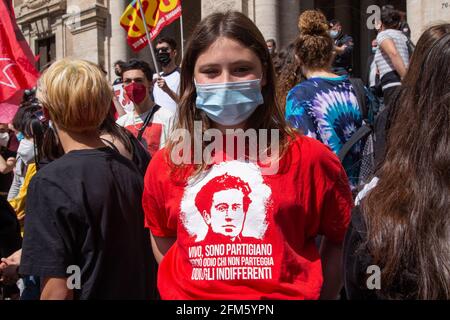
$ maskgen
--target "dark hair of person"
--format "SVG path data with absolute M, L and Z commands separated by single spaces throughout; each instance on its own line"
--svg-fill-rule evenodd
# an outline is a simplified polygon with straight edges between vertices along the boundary
M 46 162 L 50 162 L 56 160 L 64 155 L 64 151 L 58 140 L 56 132 L 50 126 L 45 132 L 43 136 L 43 140 L 42 145 L 40 149 L 41 151 L 41 159 L 45 160 Z
M 122 76 L 124 72 L 131 70 L 141 70 L 144 74 L 146 77 L 148 81 L 152 81 L 154 72 L 153 70 L 147 62 L 141 60 L 135 59 L 131 59 L 121 67 L 122 71 Z
M 289 91 L 302 80 L 301 69 L 299 61 L 295 58 L 295 47 L 294 43 L 290 43 L 286 49 L 282 50 L 284 54 L 280 54 L 279 58 L 277 57 L 274 62 L 276 65 L 280 65 L 281 69 L 279 71 L 278 75 L 277 88 L 277 92 L 278 104 L 285 110 L 286 99 Z
M 167 37 L 162 37 L 157 40 L 157 44 L 166 43 L 169 45 L 172 50 L 177 50 L 177 43 L 173 38 Z
M 114 68 L 117 64 L 120 68 L 121 67 L 126 63 L 122 60 L 118 60 L 114 62 L 113 64 Z
M 40 119 L 38 113 L 42 113 L 42 108 L 35 95 L 35 91 L 29 91 L 25 96 L 13 120 L 13 125 L 16 130 L 23 133 L 25 137 L 34 139 L 36 155 L 36 167 L 39 169 L 41 159 L 47 161 L 53 161 L 64 155 L 64 151 L 57 141 L 56 134 L 49 125 L 48 119 Z
M 273 62 L 273 63 L 275 74 L 278 78 L 280 74 L 280 73 L 284 66 L 284 65 L 288 52 L 287 53 L 287 48 L 280 49 L 282 50 L 277 51 L 276 55 L 272 58 Z
M 288 126 L 276 100 L 275 79 L 273 64 L 265 39 L 253 22 L 241 12 L 230 11 L 225 13 L 213 13 L 201 21 L 193 32 L 186 47 L 181 73 L 179 111 L 175 121 L 175 129 L 187 130 L 191 137 L 191 146 L 194 146 L 194 121 L 202 121 L 203 131 L 211 128 L 212 124 L 204 111 L 194 107 L 197 95 L 194 80 L 194 70 L 198 57 L 210 47 L 220 37 L 231 39 L 252 50 L 261 62 L 266 83 L 262 88 L 262 95 L 264 99 L 264 104 L 258 107 L 246 122 L 247 128 L 260 129 L 278 129 L 280 140 L 280 152 L 282 156 L 294 134 Z M 194 175 L 201 173 L 208 165 L 204 162 L 194 166 Z M 169 154 L 180 141 L 169 139 L 167 149 Z M 177 166 L 169 161 L 175 170 L 184 166 L 182 165 Z M 202 149 L 206 148 L 207 143 L 203 141 Z M 195 156 L 192 151 L 191 157 Z M 268 143 L 270 151 L 270 140 Z
M 387 7 L 381 10 L 381 21 L 383 25 L 386 29 L 398 29 L 400 26 L 401 20 L 401 16 L 399 11 L 389 7 Z
M 130 139 L 127 133 L 126 129 L 123 128 L 116 124 L 115 120 L 112 114 L 110 113 L 109 112 L 107 116 L 103 122 L 100 127 L 100 132 L 104 132 L 109 134 L 120 141 L 124 146 L 127 151 L 131 154 L 133 154 L 133 147 L 130 141 Z
M 300 15 L 298 25 L 300 32 L 295 42 L 295 48 L 296 54 L 300 60 L 300 64 L 310 69 L 320 69 L 329 67 L 332 62 L 334 43 L 328 32 L 329 29 L 325 15 L 321 12 L 316 10 L 308 10 Z
M 333 19 L 329 21 L 329 26 L 332 27 L 336 25 L 341 25 L 341 22 L 340 21 L 336 19 Z
M 31 90 L 24 94 L 23 100 L 16 114 L 13 119 L 12 123 L 15 129 L 16 130 L 23 133 L 26 138 L 30 139 L 32 138 L 34 142 L 36 162 L 37 166 L 39 166 L 39 161 L 41 157 L 45 134 L 48 129 L 48 124 L 42 121 L 37 113 L 41 111 L 41 107 L 35 95 L 35 91 Z
M 270 39 L 266 40 L 266 43 L 271 42 L 269 43 L 273 43 L 272 44 L 276 49 L 276 41 L 273 39 Z
M 387 148 L 385 160 L 378 173 L 379 181 L 375 188 L 363 200 L 361 206 L 368 227 L 368 240 L 366 245 L 372 255 L 373 263 L 381 268 L 381 294 L 387 299 L 450 299 L 450 132 L 449 128 L 450 118 L 450 69 L 442 66 L 450 66 L 450 23 L 432 27 L 425 31 L 419 40 L 408 71 L 395 104 L 391 105 L 393 109 L 391 123 L 387 136 Z

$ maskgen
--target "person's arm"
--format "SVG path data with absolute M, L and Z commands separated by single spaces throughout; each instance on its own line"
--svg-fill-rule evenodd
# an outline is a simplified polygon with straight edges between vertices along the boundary
M 79 265 L 78 255 L 79 249 L 76 245 L 81 228 L 84 227 L 82 217 L 84 212 L 69 195 L 66 191 L 52 181 L 38 175 L 31 180 L 28 190 L 26 205 L 27 209 L 20 267 L 18 272 L 22 275 L 32 275 L 39 276 L 43 280 L 41 288 L 41 299 L 64 299 L 71 298 L 71 294 L 65 280 L 68 276 L 67 267 L 73 265 Z
M 116 96 L 113 96 L 112 101 L 116 111 L 117 111 L 118 117 L 120 117 L 126 114 L 126 112 L 122 106 L 118 101 Z
M 22 250 L 20 249 L 12 254 L 6 258 L 2 258 L 0 264 L 0 283 L 4 284 L 9 285 L 16 283 L 19 278 L 18 270 L 20 263 Z
M 342 275 L 342 244 L 336 244 L 330 241 L 324 237 L 321 246 L 320 251 L 322 263 L 323 281 L 323 286 L 321 291 L 320 300 L 333 300 L 338 298 L 338 295 L 343 286 Z
M 151 235 L 151 243 L 153 252 L 156 260 L 159 265 L 165 255 L 172 246 L 175 243 L 176 239 L 175 237 L 167 237 L 169 238 L 158 237 Z
M 343 44 L 345 45 L 339 46 L 335 46 L 335 50 L 337 54 L 338 55 L 342 55 L 346 52 L 347 46 L 348 45 Z
M 42 282 L 41 293 L 40 300 L 73 300 L 73 290 L 69 289 L 67 285 L 67 279 L 63 278 L 44 278 Z
M 351 219 L 351 210 L 353 206 L 353 200 L 347 176 L 343 167 L 337 157 L 329 151 L 329 156 L 320 162 L 322 169 L 328 168 L 328 174 L 333 173 L 334 182 L 330 185 L 327 188 L 321 202 L 319 234 L 324 236 L 321 243 L 320 252 L 322 265 L 323 279 L 323 283 L 320 298 L 326 300 L 337 299 L 340 291 L 343 285 L 342 274 L 342 256 L 344 239 Z
M 407 69 L 405 64 L 392 39 L 384 39 L 386 40 L 382 41 L 380 46 L 383 51 L 387 54 L 393 65 L 395 69 L 402 79 L 403 79 L 407 72 Z
M 169 95 L 172 100 L 173 100 L 178 104 L 180 99 L 178 95 L 170 89 L 166 82 L 163 78 L 159 78 L 156 80 L 158 87 L 159 87 L 167 94 Z
M 1 154 L 0 157 L 0 174 L 6 174 L 12 171 L 13 170 L 16 163 L 16 159 L 12 157 L 9 158 L 5 160 Z

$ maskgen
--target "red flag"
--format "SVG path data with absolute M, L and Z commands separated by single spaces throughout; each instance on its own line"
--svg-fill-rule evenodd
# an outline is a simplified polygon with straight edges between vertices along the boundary
M 143 12 L 144 12 L 146 24 L 152 40 L 156 38 L 163 28 L 170 24 L 180 17 L 182 13 L 181 0 L 141 0 Z M 143 20 L 139 8 L 139 4 L 137 0 L 133 0 L 122 15 L 120 22 L 121 26 L 126 30 L 128 43 L 134 51 L 139 51 L 147 45 L 148 41 L 146 35 Z
M 19 91 L 24 89 L 31 88 L 36 84 L 39 74 L 34 65 L 34 57 L 20 30 L 17 26 L 11 0 L 0 0 L 0 31 L 0 102 L 6 101 Z

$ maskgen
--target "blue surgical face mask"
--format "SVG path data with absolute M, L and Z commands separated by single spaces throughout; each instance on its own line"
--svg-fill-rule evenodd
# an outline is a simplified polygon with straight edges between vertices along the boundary
M 204 111 L 211 120 L 219 124 L 226 126 L 233 126 L 244 122 L 251 116 L 258 106 L 263 104 L 264 100 L 261 91 L 261 80 L 254 80 L 238 82 L 206 84 L 196 84 L 197 99 L 196 100 L 196 107 Z
M 23 140 L 24 138 L 24 136 L 22 132 L 20 132 L 16 134 L 17 139 L 19 142 Z
M 338 37 L 339 33 L 339 31 L 333 30 L 331 30 L 330 33 L 331 38 L 336 39 Z
M 377 52 L 378 48 L 379 47 L 372 47 L 372 53 L 375 54 Z

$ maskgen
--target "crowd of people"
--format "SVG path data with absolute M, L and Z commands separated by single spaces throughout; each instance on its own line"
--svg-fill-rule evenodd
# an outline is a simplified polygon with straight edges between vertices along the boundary
M 373 81 L 366 83 L 352 76 L 353 39 L 344 33 L 340 21 L 328 21 L 322 12 L 308 9 L 299 16 L 297 39 L 279 52 L 275 40 L 265 39 L 251 19 L 238 12 L 214 13 L 201 21 L 191 35 L 179 68 L 177 44 L 172 38 L 159 38 L 154 52 L 163 72 L 156 74 L 147 62 L 135 59 L 115 62 L 115 82 L 109 83 L 102 67 L 87 61 L 67 58 L 52 63 L 44 69 L 35 90 L 27 90 L 15 118 L 0 124 L 0 205 L 0 283 L 2 299 L 250 299 L 450 299 L 450 67 L 450 24 L 433 25 L 422 34 L 413 52 L 400 13 L 390 6 L 383 8 L 371 66 Z M 241 136 L 252 130 L 256 132 L 276 131 L 276 136 L 259 136 L 254 142 Z M 368 285 L 374 266 L 380 269 L 379 287 Z M 251 151 L 265 145 L 268 158 L 254 157 Z M 266 173 L 267 160 L 277 164 L 277 172 Z M 235 141 L 242 141 L 243 159 L 236 150 Z M 124 89 L 120 98 L 113 87 Z M 130 110 L 121 99 L 130 100 Z

